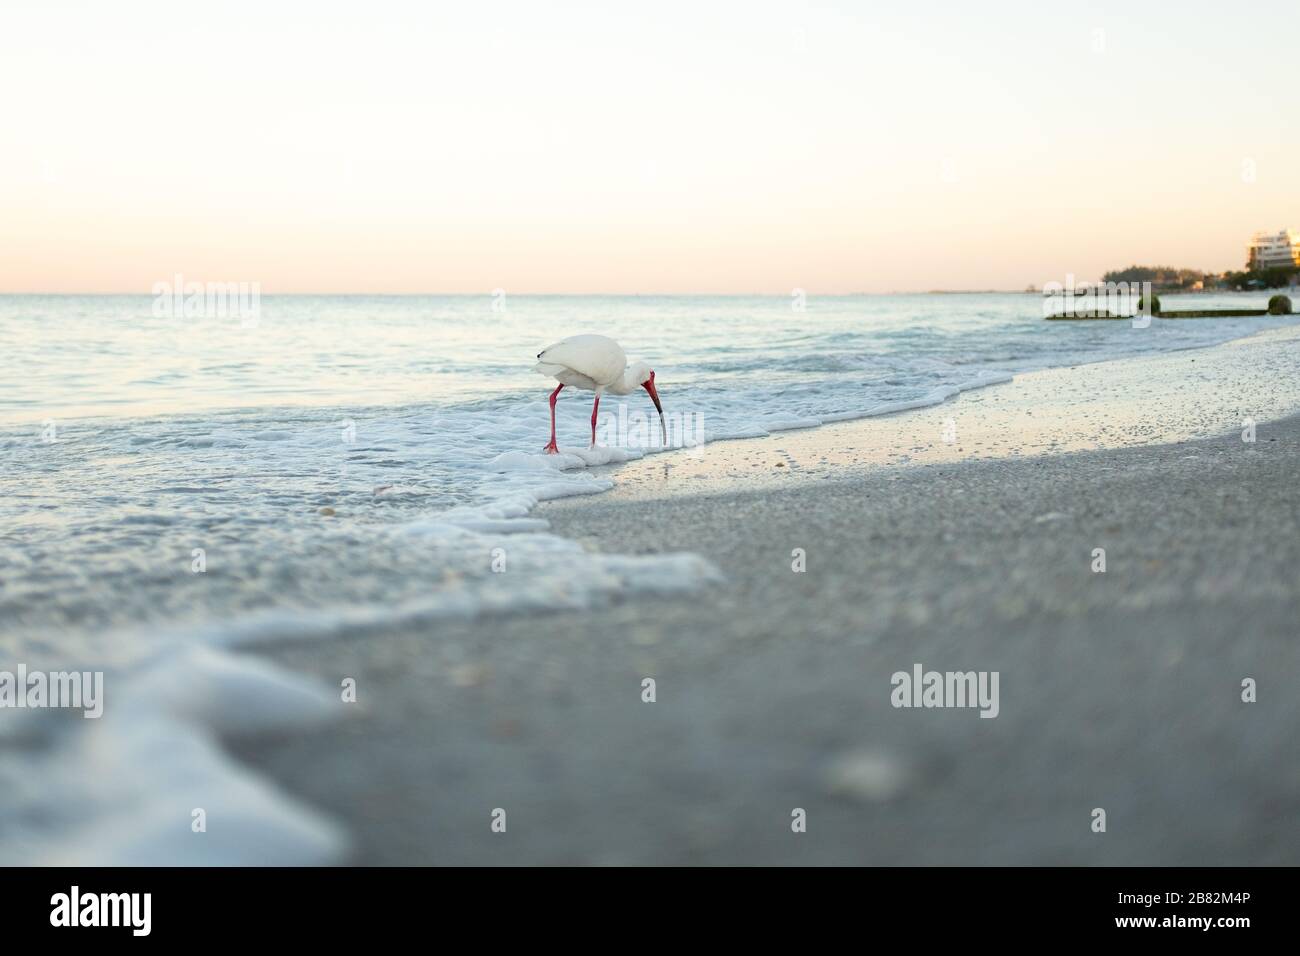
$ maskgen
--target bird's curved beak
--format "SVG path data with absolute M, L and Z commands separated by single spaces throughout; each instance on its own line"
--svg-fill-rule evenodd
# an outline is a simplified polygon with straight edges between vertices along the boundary
M 667 447 L 667 438 L 666 427 L 661 402 L 654 381 L 654 373 L 652 371 L 648 380 L 643 383 L 643 387 L 648 393 L 654 404 L 659 415 L 661 426 L 661 434 L 663 447 Z

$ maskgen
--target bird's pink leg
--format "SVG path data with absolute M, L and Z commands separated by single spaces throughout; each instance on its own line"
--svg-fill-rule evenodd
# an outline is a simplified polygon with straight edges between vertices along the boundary
M 544 447 L 544 452 L 550 454 L 558 454 L 558 449 L 556 439 L 555 408 L 558 395 L 564 386 L 563 384 L 559 384 L 556 389 L 552 392 L 549 398 L 551 425 L 550 442 Z
M 597 414 L 600 397 L 599 393 L 597 393 L 594 400 L 591 420 L 592 438 L 591 448 L 596 446 L 596 432 Z

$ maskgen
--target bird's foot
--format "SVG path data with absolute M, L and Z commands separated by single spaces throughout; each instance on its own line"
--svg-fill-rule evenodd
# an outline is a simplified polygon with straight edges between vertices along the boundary
M 544 447 L 544 453 L 549 454 L 558 454 L 559 452 L 556 442 L 553 440 Z

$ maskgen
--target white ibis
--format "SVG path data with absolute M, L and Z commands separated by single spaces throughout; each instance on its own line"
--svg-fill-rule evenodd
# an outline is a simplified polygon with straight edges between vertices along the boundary
M 647 391 L 659 414 L 663 444 L 667 446 L 667 437 L 662 408 L 655 384 L 655 373 L 645 362 L 628 365 L 624 351 L 613 339 L 597 334 L 581 334 L 564 339 L 538 353 L 535 370 L 560 382 L 549 397 L 551 420 L 550 440 L 543 450 L 550 454 L 558 453 L 555 428 L 555 406 L 559 393 L 566 385 L 595 392 L 591 421 L 593 448 L 596 444 L 595 435 L 598 405 L 602 394 L 627 395 L 641 387 Z

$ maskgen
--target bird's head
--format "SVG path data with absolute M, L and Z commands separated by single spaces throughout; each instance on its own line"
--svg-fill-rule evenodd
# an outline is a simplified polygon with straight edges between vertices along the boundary
M 630 370 L 632 380 L 646 390 L 655 406 L 660 418 L 662 442 L 665 447 L 667 446 L 667 437 L 662 405 L 656 387 L 654 370 L 644 363 L 640 362 L 634 365 Z
M 651 369 L 647 369 L 645 378 L 641 381 L 641 385 L 647 392 L 651 398 L 658 412 L 662 415 L 662 408 L 655 383 L 655 372 Z

